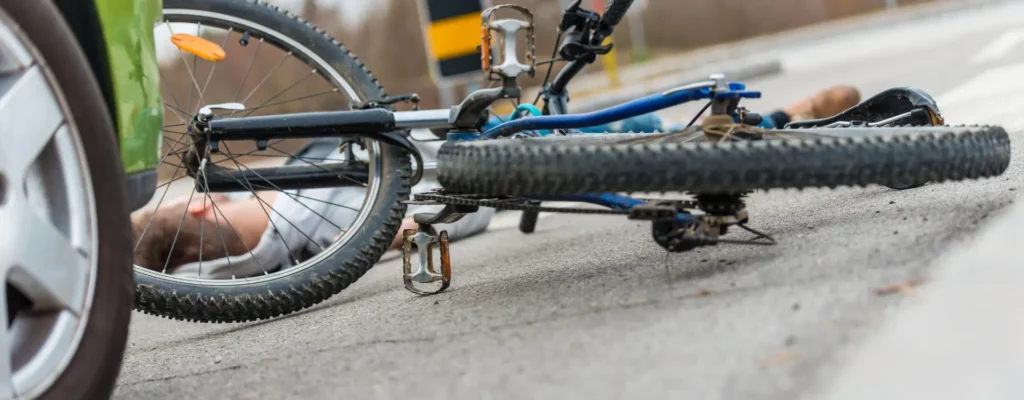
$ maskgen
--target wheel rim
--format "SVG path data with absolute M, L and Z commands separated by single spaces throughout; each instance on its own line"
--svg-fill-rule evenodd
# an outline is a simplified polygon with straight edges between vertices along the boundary
M 270 46 L 287 47 L 290 51 L 285 56 L 292 56 L 314 69 L 312 73 L 325 79 L 338 94 L 354 101 L 361 100 L 350 83 L 321 58 L 304 46 L 277 31 L 244 19 L 211 11 L 184 9 L 164 9 L 164 20 L 155 27 L 158 33 L 161 29 L 167 34 L 177 33 L 173 26 L 187 23 L 195 26 L 196 31 L 219 29 L 223 37 L 215 41 L 222 45 L 235 43 L 229 39 L 239 39 L 244 31 L 249 32 L 248 40 L 266 48 Z M 225 286 L 251 284 L 276 279 L 302 271 L 310 266 L 315 265 L 348 243 L 370 216 L 371 206 L 376 202 L 381 183 L 382 162 L 379 143 L 372 141 L 364 141 L 370 174 L 370 179 L 364 189 L 366 193 L 355 217 L 349 226 L 344 228 L 339 237 L 330 245 L 322 246 L 318 253 L 300 261 L 292 255 L 293 265 L 289 268 L 277 271 L 267 271 L 255 276 L 214 279 L 198 276 L 172 275 L 166 270 L 155 270 L 136 265 L 136 273 L 171 281 L 209 286 Z M 216 65 L 210 68 L 205 78 L 200 76 L 199 70 L 194 68 L 195 64 L 194 57 L 181 52 L 181 61 L 175 61 L 179 66 L 183 65 L 188 72 L 188 83 L 195 86 L 197 94 L 202 91 L 216 72 Z M 252 63 L 261 49 L 257 47 L 236 94 L 247 99 L 246 92 L 251 96 L 270 76 L 249 76 Z M 165 101 L 169 111 L 164 114 L 171 118 L 177 118 L 180 124 L 199 107 L 199 102 L 190 100 L 186 110 L 169 104 L 167 97 L 169 83 L 164 81 Z M 247 79 L 260 82 L 253 91 L 241 90 Z M 263 211 L 269 216 L 283 216 L 267 202 L 261 202 L 267 205 Z M 164 197 L 169 185 L 157 193 L 156 197 Z M 218 224 L 221 219 L 215 209 L 213 213 Z M 246 249 L 250 255 L 256 246 L 247 246 Z M 235 162 L 239 169 L 251 169 L 245 166 Z M 216 203 L 210 196 L 201 195 L 212 203 Z M 175 150 L 171 143 L 172 150 L 165 154 L 165 159 Z M 230 230 L 237 232 L 234 226 L 228 226 Z M 175 126 L 170 121 L 164 125 Z M 281 242 L 289 244 L 282 236 Z M 236 57 L 248 57 L 248 55 L 236 55 Z M 205 103 L 211 103 L 210 99 L 204 99 Z M 285 84 L 286 91 L 292 87 Z M 225 216 L 226 225 L 231 225 Z M 278 70 L 275 66 L 270 74 Z M 214 241 L 224 239 L 213 237 Z M 192 88 L 188 92 L 192 98 Z M 278 112 L 297 112 L 287 110 Z M 203 98 L 204 94 L 197 96 Z
M 4 128 L 0 130 L 0 238 L 0 268 L 5 280 L 0 297 L 4 302 L 0 319 L 10 321 L 0 338 L 0 397 L 32 398 L 45 391 L 62 374 L 79 344 L 91 305 L 97 264 L 97 229 L 92 187 L 82 146 L 69 110 L 50 72 L 28 40 L 7 15 L 0 11 L 0 55 L 4 61 L 0 69 L 0 115 Z

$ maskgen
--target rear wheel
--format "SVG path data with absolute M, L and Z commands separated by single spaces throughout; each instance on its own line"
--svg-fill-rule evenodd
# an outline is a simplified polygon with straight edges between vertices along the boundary
M 941 127 L 834 128 L 779 130 L 740 128 L 726 136 L 728 140 L 697 130 L 668 134 L 612 134 L 454 142 L 443 146 L 438 156 L 439 180 L 448 191 L 477 194 L 560 195 L 600 192 L 643 192 L 686 191 L 702 193 L 732 193 L 760 189 L 854 186 L 877 184 L 893 186 L 991 177 L 1003 173 L 1009 164 L 1010 141 L 1002 127 Z
M 132 281 L 124 173 L 114 129 L 99 88 L 76 41 L 51 1 L 0 0 L 0 124 L 0 245 L 1 299 L 0 318 L 7 328 L 0 331 L 0 398 L 97 399 L 111 396 L 126 344 L 131 309 Z
M 243 118 L 272 114 L 349 109 L 349 103 L 383 98 L 383 90 L 365 66 L 330 36 L 295 16 L 260 2 L 232 0 L 164 0 L 164 20 L 155 27 L 158 49 L 169 50 L 161 66 L 165 112 L 165 152 L 161 186 L 149 205 L 134 215 L 137 309 L 170 318 L 208 322 L 230 322 L 256 320 L 287 314 L 317 304 L 352 284 L 377 262 L 396 235 L 405 214 L 411 168 L 408 154 L 402 149 L 367 139 L 271 140 L 263 148 L 250 142 L 225 142 L 206 162 L 229 169 L 250 172 L 284 163 L 321 168 L 346 163 L 361 165 L 367 173 L 364 181 L 338 180 L 337 186 L 348 186 L 343 196 L 312 194 L 243 179 L 225 193 L 204 193 L 210 182 L 188 173 L 184 155 L 192 150 L 205 155 L 209 149 L 186 133 L 192 117 L 204 105 L 229 102 L 244 103 L 246 111 L 220 111 L 219 117 Z M 181 33 L 198 35 L 222 47 L 228 56 L 217 64 L 171 47 L 169 36 Z M 270 220 L 257 232 L 258 244 L 245 239 L 253 231 L 243 226 L 255 219 Z M 264 249 L 286 248 L 281 259 L 266 261 Z M 256 204 L 249 214 L 231 214 L 240 201 Z M 208 210 L 206 218 L 196 217 L 185 210 L 194 205 Z M 200 253 L 189 256 L 187 248 L 198 248 Z M 187 237 L 198 245 L 184 246 Z

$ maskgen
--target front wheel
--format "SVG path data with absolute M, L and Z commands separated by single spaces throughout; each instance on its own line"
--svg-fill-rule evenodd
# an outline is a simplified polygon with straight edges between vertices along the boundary
M 708 135 L 699 130 L 667 134 L 592 134 L 505 140 L 485 140 L 448 143 L 442 147 L 438 157 L 439 181 L 448 191 L 479 194 L 540 195 L 562 195 L 598 192 L 654 192 L 677 191 L 728 193 L 762 189 L 861 186 L 879 184 L 888 186 L 984 178 L 1002 174 L 1008 166 L 1010 158 L 1010 141 L 1004 129 L 996 126 L 964 127 L 829 128 L 770 130 L 739 128 L 724 135 Z

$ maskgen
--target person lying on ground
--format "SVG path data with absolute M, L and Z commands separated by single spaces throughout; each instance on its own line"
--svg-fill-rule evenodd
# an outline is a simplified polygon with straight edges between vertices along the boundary
M 271 272 L 292 266 L 313 256 L 334 243 L 355 220 L 366 195 L 362 187 L 339 187 L 280 192 L 268 191 L 236 195 L 214 194 L 197 194 L 174 200 L 153 211 L 142 211 L 133 216 L 133 230 L 136 249 L 134 256 L 136 265 L 172 274 L 215 279 L 243 278 Z M 853 87 L 837 86 L 819 92 L 764 116 L 769 126 L 780 127 L 791 121 L 821 118 L 834 115 L 860 102 L 859 92 Z M 482 207 L 479 212 L 471 214 L 452 224 L 439 224 L 436 229 L 448 231 L 450 239 L 454 241 L 480 233 L 486 229 L 495 210 Z M 311 142 L 294 157 L 301 159 L 324 159 L 338 152 L 338 139 L 318 139 Z M 410 205 L 397 236 L 392 241 L 390 248 L 400 247 L 402 231 L 417 228 L 411 217 L 416 213 L 440 211 L 441 206 L 424 206 Z M 440 187 L 438 182 L 426 178 L 413 188 L 413 193 L 420 193 Z M 436 160 L 436 147 L 417 142 L 426 161 Z
M 367 196 L 367 188 L 355 186 L 248 193 L 198 193 L 164 202 L 155 209 L 136 212 L 132 217 L 135 265 L 174 275 L 214 279 L 243 278 L 272 272 L 293 266 L 316 255 L 336 242 L 358 218 Z M 438 230 L 447 230 L 451 240 L 458 240 L 485 230 L 495 210 L 485 208 L 454 223 L 437 225 Z M 286 162 L 292 164 L 314 160 L 333 160 L 339 157 L 339 138 L 312 140 Z M 402 230 L 416 228 L 411 215 L 423 212 L 438 212 L 442 206 L 424 205 L 409 205 L 405 219 L 389 248 L 400 247 Z M 416 194 L 438 188 L 439 184 L 428 175 L 412 188 Z M 427 163 L 436 157 L 436 144 L 415 141 Z

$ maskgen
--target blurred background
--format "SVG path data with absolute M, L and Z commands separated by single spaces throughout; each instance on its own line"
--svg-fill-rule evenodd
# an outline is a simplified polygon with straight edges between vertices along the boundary
M 654 76 L 688 69 L 686 65 L 675 66 L 672 57 L 693 50 L 855 16 L 916 5 L 936 0 L 780 0 L 762 1 L 734 0 L 636 0 L 613 37 L 614 51 L 588 67 L 584 74 L 601 78 L 586 83 L 579 77 L 569 89 L 578 107 L 580 99 L 594 98 L 611 88 L 638 83 L 626 71 L 643 63 L 660 65 Z M 260 47 L 239 44 L 242 33 L 203 28 L 195 24 L 163 24 L 154 29 L 160 57 L 164 99 L 168 104 L 165 154 L 175 151 L 171 146 L 182 141 L 184 121 L 200 101 L 205 104 L 241 101 L 260 115 L 348 109 L 348 99 L 331 92 L 325 81 L 311 77 L 309 66 L 269 45 Z M 418 0 L 266 0 L 272 4 L 301 17 L 334 37 L 363 61 L 389 94 L 419 93 L 422 108 L 448 107 L 482 84 L 483 73 L 471 74 L 470 79 L 453 80 L 447 88 L 440 88 L 431 75 L 424 37 L 425 29 Z M 562 11 L 571 0 L 484 0 L 483 7 L 499 4 L 519 4 L 535 13 L 537 60 L 549 60 L 557 35 L 557 27 Z M 229 56 L 219 63 L 193 63 L 169 42 L 172 33 L 198 34 L 223 45 Z M 521 76 L 519 82 L 529 98 L 549 67 L 541 65 L 535 77 Z M 243 142 L 232 144 L 234 154 L 251 162 L 256 145 Z M 159 168 L 162 180 L 181 178 L 185 171 L 169 162 Z M 297 151 L 306 141 L 289 140 L 274 147 L 285 153 Z M 606 0 L 583 0 L 583 8 L 603 11 Z M 511 112 L 506 103 L 495 106 L 499 113 Z M 202 87 L 203 96 L 193 94 L 195 87 Z M 828 37 L 812 37 L 814 41 L 828 42 Z M 555 73 L 565 63 L 554 63 Z M 728 55 L 724 61 L 733 65 Z
M 754 2 L 746 0 L 646 0 L 637 2 L 631 11 L 635 14 L 626 19 L 615 34 L 615 61 L 620 67 L 711 45 L 754 37 L 832 20 L 870 13 L 886 9 L 930 2 L 935 0 L 778 0 Z M 332 35 L 364 61 L 390 94 L 416 92 L 423 98 L 422 107 L 439 107 L 438 89 L 430 76 L 417 0 L 267 0 L 273 4 L 301 16 Z M 566 0 L 487 0 L 494 4 L 518 4 L 528 7 L 534 12 L 538 29 L 536 33 L 538 60 L 548 59 L 556 36 L 555 32 L 561 10 L 570 2 Z M 243 74 L 250 61 L 229 58 L 222 67 Z M 534 79 L 521 79 L 524 88 L 539 84 L 544 74 L 539 74 Z M 273 66 L 276 61 L 271 54 L 264 54 L 265 60 L 257 60 L 256 65 Z M 599 72 L 605 67 L 600 61 L 589 68 L 589 72 Z M 182 73 L 181 68 L 164 69 L 167 74 Z M 584 7 L 593 8 L 594 0 L 585 0 Z M 267 81 L 269 87 L 288 85 Z M 174 48 L 165 46 L 172 54 L 166 60 L 172 60 Z M 465 87 L 456 90 L 457 95 L 464 93 Z

